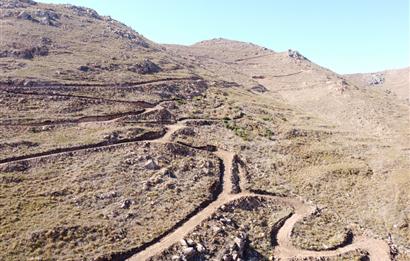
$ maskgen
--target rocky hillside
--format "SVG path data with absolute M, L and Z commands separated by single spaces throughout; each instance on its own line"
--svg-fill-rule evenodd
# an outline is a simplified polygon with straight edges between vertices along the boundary
M 358 86 L 368 88 L 372 88 L 379 89 L 386 92 L 395 94 L 398 98 L 409 102 L 409 98 L 410 94 L 409 90 L 410 80 L 410 68 L 408 67 L 400 69 L 392 70 L 388 70 L 374 73 L 356 74 L 345 75 L 345 77 Z
M 54 82 L 112 83 L 139 81 L 163 77 L 164 73 L 168 77 L 175 76 L 188 76 L 190 71 L 164 52 L 162 47 L 148 40 L 129 27 L 109 17 L 101 16 L 95 11 L 87 8 L 68 5 L 55 5 L 38 3 L 31 1 L 2 0 L 0 4 L 1 11 L 0 16 L 2 23 L 2 35 L 8 37 L 3 37 L 0 46 L 0 66 L 3 83 Z
M 253 44 L 218 38 L 200 42 L 190 46 L 160 45 L 147 39 L 122 23 L 100 15 L 91 9 L 69 5 L 40 4 L 30 0 L 1 0 L 0 5 L 1 35 L 0 53 L 0 260 L 122 260 L 129 258 L 136 260 L 383 260 L 407 260 L 410 256 L 410 174 L 410 134 L 409 103 L 404 94 L 409 92 L 408 69 L 371 74 L 341 75 L 322 67 L 296 50 L 278 52 Z

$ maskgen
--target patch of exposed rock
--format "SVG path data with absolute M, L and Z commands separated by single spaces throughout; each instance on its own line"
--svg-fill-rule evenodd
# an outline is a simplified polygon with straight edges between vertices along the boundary
M 79 16 L 85 16 L 97 19 L 101 19 L 101 17 L 95 10 L 88 8 L 71 5 L 67 4 L 69 5 L 65 5 L 65 7 L 73 11 L 74 11 L 75 14 Z
M 47 56 L 49 52 L 49 50 L 47 46 L 36 46 L 34 47 L 30 47 L 18 49 L 6 50 L 0 51 L 0 58 L 5 57 L 11 57 L 23 59 L 32 59 L 36 56 Z
M 375 73 L 377 74 L 372 74 L 368 82 L 370 86 L 371 85 L 380 85 L 384 83 L 385 82 L 385 78 L 383 74 L 379 73 Z
M 288 52 L 287 53 L 289 57 L 294 59 L 297 60 L 309 60 L 299 52 L 296 50 L 288 49 Z
M 37 4 L 35 1 L 29 0 L 4 0 L 0 1 L 0 8 L 9 9 L 20 8 L 24 8 L 28 7 L 32 5 L 36 5 Z
M 18 13 L 15 14 L 18 19 L 25 20 L 37 23 L 44 25 L 55 26 L 60 26 L 61 24 L 59 21 L 60 15 L 57 13 L 51 10 L 39 10 L 41 9 L 33 11 L 28 11 L 24 10 Z
M 141 74 L 151 74 L 160 72 L 162 69 L 156 64 L 148 59 L 145 59 L 142 63 L 130 66 L 129 68 L 128 66 L 128 70 L 134 72 Z

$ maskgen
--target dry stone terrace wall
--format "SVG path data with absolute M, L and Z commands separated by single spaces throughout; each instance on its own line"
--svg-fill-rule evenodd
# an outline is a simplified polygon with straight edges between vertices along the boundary
M 154 238 L 168 229 L 191 212 L 204 201 L 210 200 L 218 186 L 220 174 L 219 160 L 209 153 L 191 150 L 180 145 L 167 146 L 162 144 L 136 143 L 127 145 L 81 151 L 25 161 L 26 165 L 16 168 L 11 172 L 6 172 L 2 167 L 1 174 L 2 197 L 4 201 L 2 205 L 2 236 L 1 252 L 6 257 L 17 260 L 25 256 L 39 256 L 51 258 L 76 258 L 84 257 L 90 259 L 135 247 Z M 11 214 L 19 210 L 19 220 L 14 220 Z M 16 223 L 20 230 L 16 238 L 13 233 Z M 166 221 L 159 217 L 168 216 Z M 76 243 L 80 240 L 83 242 L 81 246 Z M 38 228 L 35 232 L 32 225 Z

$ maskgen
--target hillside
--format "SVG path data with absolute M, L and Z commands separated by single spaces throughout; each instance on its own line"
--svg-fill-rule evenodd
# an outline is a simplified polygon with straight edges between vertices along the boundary
M 361 73 L 346 75 L 344 76 L 358 86 L 368 88 L 374 88 L 379 89 L 386 92 L 395 94 L 399 99 L 405 100 L 409 102 L 410 67 L 400 69 L 392 70 L 388 70 L 380 72 L 359 74 Z
M 2 35 L 8 37 L 2 37 L 0 58 L 2 56 L 2 82 L 16 82 L 16 83 L 33 81 L 37 82 L 84 83 L 116 83 L 149 80 L 165 76 L 189 76 L 189 71 L 164 52 L 162 47 L 148 40 L 127 26 L 108 17 L 101 16 L 93 10 L 86 8 L 67 5 L 50 5 L 26 1 L 20 2 L 6 0 L 1 2 Z
M 1 37 L 0 52 L 0 260 L 187 260 L 407 260 L 410 256 L 410 172 L 410 134 L 409 103 L 404 94 L 409 92 L 408 69 L 382 72 L 383 82 L 369 85 L 369 79 L 374 80 L 374 74 L 340 75 L 315 63 L 295 50 L 280 52 L 252 44 L 220 38 L 203 41 L 190 46 L 162 45 L 153 42 L 121 23 L 87 8 L 65 5 L 42 4 L 27 0 L 0 1 Z

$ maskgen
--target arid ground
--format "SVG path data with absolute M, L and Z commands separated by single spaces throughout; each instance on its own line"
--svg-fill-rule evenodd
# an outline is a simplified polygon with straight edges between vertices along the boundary
M 409 68 L 366 74 L 340 75 L 316 64 L 295 50 L 277 52 L 257 45 L 224 39 L 212 39 L 189 46 L 163 45 L 152 42 L 125 25 L 90 9 L 68 5 L 41 4 L 30 0 L 1 0 L 0 5 L 1 36 L 0 52 L 0 260 L 339 260 L 410 260 L 410 133 Z

